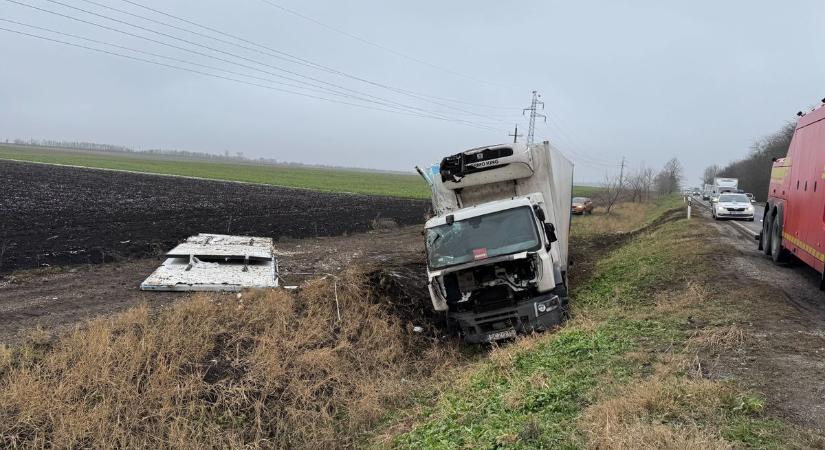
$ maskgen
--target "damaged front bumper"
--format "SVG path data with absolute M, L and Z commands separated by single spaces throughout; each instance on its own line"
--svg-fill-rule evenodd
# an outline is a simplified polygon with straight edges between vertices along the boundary
M 567 303 L 555 293 L 549 293 L 523 301 L 514 306 L 495 309 L 483 312 L 462 312 L 450 313 L 450 317 L 457 322 L 464 336 L 465 341 L 469 343 L 483 343 L 512 338 L 519 334 L 528 333 L 534 331 L 545 331 L 561 324 L 566 315 L 564 309 Z

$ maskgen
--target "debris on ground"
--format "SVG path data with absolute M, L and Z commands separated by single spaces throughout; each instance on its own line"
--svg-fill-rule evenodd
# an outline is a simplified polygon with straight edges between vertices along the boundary
M 277 260 L 273 254 L 273 243 L 271 238 L 209 234 L 200 234 L 191 237 L 167 253 L 167 259 L 140 286 L 141 290 L 156 291 L 237 291 L 247 288 L 273 288 L 278 286 Z

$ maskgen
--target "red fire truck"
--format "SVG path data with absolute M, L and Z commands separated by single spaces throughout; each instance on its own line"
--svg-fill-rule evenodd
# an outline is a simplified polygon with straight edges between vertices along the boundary
M 822 274 L 825 273 L 825 105 L 800 117 L 786 157 L 774 160 L 761 234 L 759 238 L 759 248 L 778 263 L 793 255 Z M 825 274 L 819 288 L 825 289 Z

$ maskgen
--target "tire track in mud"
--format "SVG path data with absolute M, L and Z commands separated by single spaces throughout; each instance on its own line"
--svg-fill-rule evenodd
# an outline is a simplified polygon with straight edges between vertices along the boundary
M 702 355 L 710 377 L 724 379 L 732 377 L 748 388 L 766 395 L 768 412 L 782 417 L 798 425 L 813 428 L 822 432 L 825 428 L 825 406 L 821 401 L 825 391 L 825 294 L 818 290 L 819 277 L 817 272 L 801 263 L 777 265 L 758 249 L 755 241 L 748 239 L 728 225 L 710 221 L 708 213 L 704 220 L 716 232 L 712 243 L 720 249 L 712 255 L 712 265 L 719 268 L 708 281 L 709 285 L 722 300 L 731 304 L 732 311 L 746 316 L 735 324 L 746 332 L 747 338 L 740 348 L 728 352 L 710 351 Z

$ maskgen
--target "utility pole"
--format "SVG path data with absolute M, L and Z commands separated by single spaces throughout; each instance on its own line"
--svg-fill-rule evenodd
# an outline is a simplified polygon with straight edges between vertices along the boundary
M 530 118 L 527 139 L 528 147 L 534 143 L 535 127 L 535 123 L 536 117 L 542 117 L 546 123 L 546 116 L 537 112 L 537 109 L 540 104 L 542 110 L 544 110 L 544 102 L 539 100 L 540 96 L 535 89 L 532 93 L 532 98 L 531 107 L 523 109 L 523 116 L 526 111 L 530 111 Z
M 623 185 L 623 173 L 625 165 L 625 157 L 622 157 L 621 167 L 620 172 L 619 185 L 619 189 L 621 189 Z
M 520 134 L 518 134 L 518 126 L 516 123 L 515 128 L 515 130 L 513 134 L 508 134 L 508 136 L 512 136 L 514 139 L 513 138 L 513 143 L 517 143 L 517 141 L 518 137 L 522 137 L 522 135 Z

